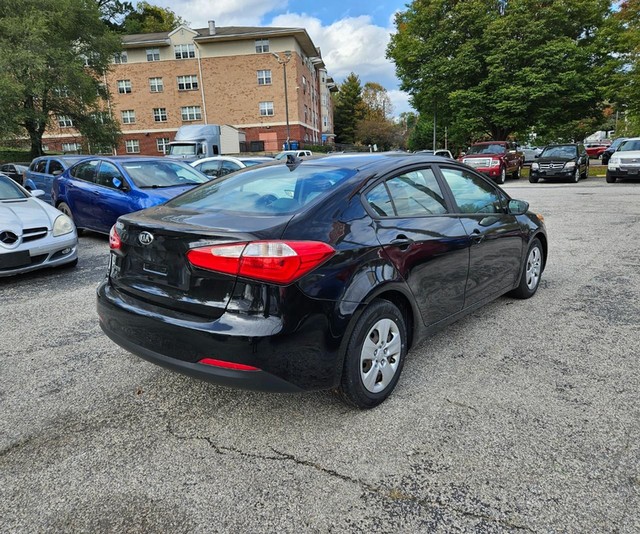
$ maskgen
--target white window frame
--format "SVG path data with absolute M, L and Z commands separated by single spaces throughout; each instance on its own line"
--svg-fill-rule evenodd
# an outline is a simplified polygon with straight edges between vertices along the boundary
M 258 85 L 271 85 L 272 83 L 272 72 L 269 68 L 264 70 L 258 70 L 257 73 L 257 79 Z
M 167 109 L 165 108 L 154 108 L 153 111 L 154 122 L 167 122 L 168 118 L 167 113 Z
M 118 91 L 119 94 L 131 94 L 132 92 L 132 87 L 131 80 L 129 79 L 125 79 L 123 80 L 119 80 L 117 81 Z
M 183 75 L 177 77 L 178 89 L 180 91 L 197 90 L 199 88 L 197 75 Z
M 62 151 L 66 153 L 71 152 L 79 152 L 82 148 L 80 143 L 75 142 L 73 143 L 62 143 Z M 44 146 L 43 145 L 43 150 L 48 150 L 44 148 Z
M 150 92 L 155 93 L 163 92 L 164 88 L 163 79 L 162 77 L 151 77 L 153 78 L 149 78 L 149 82 Z
M 181 113 L 182 121 L 187 122 L 191 121 L 202 120 L 202 110 L 200 106 L 185 106 L 181 108 Z
M 125 124 L 132 124 L 136 122 L 135 110 L 123 110 L 121 111 L 121 115 L 122 123 Z
M 146 57 L 148 62 L 160 61 L 160 49 L 158 48 L 149 48 L 147 49 L 146 50 Z
M 259 110 L 260 116 L 274 116 L 275 112 L 274 111 L 274 102 L 272 101 L 265 101 L 259 103 Z
M 124 64 L 128 63 L 128 55 L 127 51 L 125 51 L 118 53 L 114 54 L 114 64 Z
M 170 138 L 166 137 L 168 138 L 156 138 L 156 144 L 158 152 L 165 154 L 168 150 L 168 146 L 170 142 Z
M 266 53 L 270 52 L 269 39 L 258 39 L 256 40 L 255 41 L 255 47 L 256 53 Z
M 128 139 L 126 140 L 125 141 L 125 149 L 126 153 L 131 154 L 135 154 L 140 153 L 140 143 L 138 139 Z
M 58 124 L 60 128 L 69 128 L 73 127 L 73 120 L 69 117 L 65 115 L 61 115 L 57 117 Z
M 179 44 L 174 46 L 174 55 L 176 60 L 195 58 L 195 44 Z

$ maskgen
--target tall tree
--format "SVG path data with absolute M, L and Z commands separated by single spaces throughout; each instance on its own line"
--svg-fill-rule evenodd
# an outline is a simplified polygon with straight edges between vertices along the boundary
M 597 67 L 605 61 L 605 55 L 596 45 L 596 35 L 609 11 L 609 0 L 564 0 L 560 2 L 549 0 L 414 0 L 407 10 L 396 15 L 397 33 L 393 35 L 387 50 L 388 57 L 394 60 L 403 89 L 411 93 L 413 106 L 428 117 L 436 112 L 438 123 L 447 124 L 454 135 L 462 136 L 464 132 L 501 139 L 514 132 L 525 131 L 532 126 L 542 130 L 564 123 L 597 115 L 601 97 L 598 91 Z
M 102 113 L 105 91 L 101 81 L 115 53 L 121 46 L 119 37 L 111 32 L 103 22 L 96 2 L 92 0 L 0 0 L 0 95 L 0 118 L 7 121 L 4 128 L 15 132 L 26 131 L 31 143 L 31 152 L 34 157 L 42 154 L 42 135 L 55 116 L 65 115 L 71 118 L 82 134 L 100 136 L 100 143 L 105 144 L 104 131 L 114 133 L 108 144 L 115 144 L 118 127 L 111 117 Z
M 181 25 L 187 23 L 182 18 L 175 14 L 172 10 L 152 5 L 145 1 L 140 1 L 135 9 L 127 14 L 122 25 L 122 30 L 127 34 L 150 33 L 156 32 L 171 31 Z
M 386 89 L 378 83 L 374 82 L 366 82 L 362 91 L 363 108 L 364 112 L 364 118 L 368 120 L 386 120 L 390 117 L 393 110 L 390 98 Z
M 362 87 L 358 76 L 352 72 L 339 87 L 334 110 L 334 127 L 336 135 L 336 142 L 350 144 L 355 143 L 357 125 L 358 121 L 362 119 L 363 113 Z

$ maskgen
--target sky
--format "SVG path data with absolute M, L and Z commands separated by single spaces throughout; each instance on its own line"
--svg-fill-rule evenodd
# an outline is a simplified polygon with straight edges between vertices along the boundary
M 192 28 L 205 28 L 210 20 L 214 20 L 217 26 L 262 26 L 301 27 L 306 29 L 315 45 L 320 47 L 329 74 L 340 84 L 352 70 L 359 76 L 362 84 L 370 81 L 379 83 L 386 88 L 393 105 L 393 115 L 397 116 L 403 112 L 411 110 L 406 93 L 399 90 L 399 82 L 395 76 L 395 65 L 385 57 L 386 47 L 394 30 L 394 14 L 405 8 L 406 0 L 394 0 L 378 2 L 368 0 L 326 0 L 322 2 L 306 0 L 149 0 L 151 4 L 168 8 L 187 21 Z

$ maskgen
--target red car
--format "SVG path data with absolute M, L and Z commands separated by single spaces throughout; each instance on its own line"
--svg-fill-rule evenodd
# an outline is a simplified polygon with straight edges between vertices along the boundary
M 611 145 L 607 144 L 598 143 L 596 144 L 593 143 L 585 145 L 586 151 L 590 159 L 599 159 L 602 155 L 609 147 Z
M 464 155 L 457 159 L 463 163 L 488 176 L 498 183 L 504 184 L 508 173 L 515 179 L 521 178 L 521 170 L 524 163 L 524 157 L 523 153 L 517 150 L 516 144 L 510 141 L 490 141 L 472 144 Z

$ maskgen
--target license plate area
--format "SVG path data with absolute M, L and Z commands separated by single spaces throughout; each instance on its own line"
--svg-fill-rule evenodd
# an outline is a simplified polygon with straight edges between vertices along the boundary
M 17 252 L 12 252 L 0 254 L 0 269 L 8 269 L 20 267 L 27 266 L 31 264 L 31 259 L 29 251 L 15 251 Z

